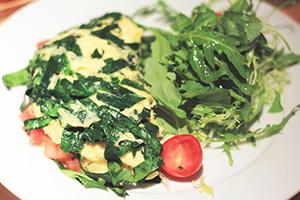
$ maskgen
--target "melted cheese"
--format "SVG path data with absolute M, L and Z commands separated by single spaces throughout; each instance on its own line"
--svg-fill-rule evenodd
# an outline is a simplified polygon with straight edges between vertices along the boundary
M 123 76 L 130 80 L 134 81 L 138 81 L 138 76 L 139 72 L 137 71 L 135 71 L 129 68 L 130 67 L 126 67 L 122 69 L 118 72 L 124 75 Z
M 116 146 L 119 146 L 118 143 L 119 145 L 119 142 L 127 140 L 130 141 L 135 141 L 139 143 L 143 143 L 143 140 L 139 139 L 136 139 L 132 133 L 126 132 L 128 133 L 120 133 L 119 135 L 119 139 L 115 142 Z
M 142 100 L 137 103 L 131 107 L 129 108 L 124 109 L 121 113 L 125 115 L 126 116 L 130 117 L 134 117 L 136 116 L 137 118 L 136 113 L 138 113 L 138 114 L 142 112 L 144 108 L 152 109 L 151 108 L 149 101 L 147 99 L 143 99 L 145 100 Z
M 108 172 L 108 168 L 107 161 L 105 160 L 98 162 L 93 162 L 86 159 L 83 159 L 82 161 L 82 165 L 85 170 L 92 173 L 104 173 Z
M 144 179 L 147 180 L 151 180 L 158 176 L 159 174 L 159 172 L 157 171 L 155 171 L 151 173 Z
M 122 18 L 118 21 L 118 25 L 121 31 L 116 30 L 112 31 L 114 35 L 115 35 L 123 40 L 124 40 L 125 43 L 139 43 L 141 42 L 141 38 L 144 32 L 142 28 L 140 27 L 130 19 L 126 17 L 122 16 Z
M 100 69 L 104 66 L 105 66 L 105 63 L 103 59 L 93 59 L 82 57 L 78 57 L 78 58 L 71 60 L 71 67 L 72 71 L 79 73 L 85 76 L 96 76 L 99 72 Z
M 114 45 L 109 44 L 108 41 L 92 35 L 85 35 L 77 39 L 77 43 L 80 47 L 83 55 L 84 56 L 88 58 L 92 55 L 93 52 L 97 49 L 100 54 L 104 53 L 103 56 L 102 60 L 104 60 L 110 58 L 116 60 L 120 58 L 125 58 L 127 57 L 127 53 L 122 51 L 120 48 Z
M 64 128 L 61 125 L 58 120 L 54 120 L 50 122 L 47 126 L 43 128 L 44 132 L 49 136 L 54 143 L 59 144 L 61 143 L 61 139 Z
M 144 157 L 142 151 L 143 150 L 140 150 L 136 152 L 135 157 L 132 152 L 128 152 L 121 156 L 120 155 L 120 159 L 123 163 L 125 165 L 132 168 L 136 167 L 138 165 L 144 161 Z M 121 133 L 119 134 L 119 138 L 117 142 L 115 143 L 117 144 L 120 142 L 126 140 L 131 141 L 135 141 L 139 143 L 143 143 L 143 140 L 139 139 L 136 139 L 133 134 L 128 132 L 129 133 Z M 119 145 L 115 145 L 117 146 Z
M 122 87 L 124 87 L 133 92 L 142 97 L 145 97 L 148 101 L 151 106 L 154 106 L 155 104 L 154 98 L 148 93 L 145 91 L 140 90 L 129 86 L 127 85 L 122 85 Z
M 59 80 L 59 76 L 55 74 L 50 78 L 50 82 L 47 89 L 50 90 L 54 89 L 56 85 L 58 80 Z
M 140 164 L 144 161 L 144 157 L 142 151 L 143 150 L 140 150 L 136 152 L 135 157 L 132 152 L 128 152 L 121 156 L 120 157 L 120 158 L 123 163 L 124 164 L 132 168 L 133 168 Z
M 108 171 L 107 161 L 106 160 L 104 156 L 105 146 L 105 144 L 100 142 L 96 144 L 87 143 L 85 144 L 83 149 L 81 151 L 81 155 L 85 158 L 82 160 L 82 164 L 85 170 L 86 170 L 93 173 L 104 173 Z
M 92 112 L 87 109 L 81 104 L 78 102 L 75 103 L 70 105 L 70 106 L 74 111 L 74 112 L 82 110 L 86 111 L 86 117 L 83 123 L 78 118 L 78 117 L 68 111 L 68 110 L 61 108 L 58 111 L 60 118 L 59 118 L 63 125 L 66 126 L 67 124 L 72 126 L 75 127 L 83 127 L 87 128 L 92 124 L 100 120 L 96 114 L 97 113 Z
M 35 103 L 33 103 L 30 105 L 34 116 L 37 118 L 44 116 L 43 115 L 40 109 L 40 107 Z
M 105 160 L 104 154 L 105 148 L 105 144 L 103 143 L 92 144 L 90 143 L 86 143 L 81 151 L 81 155 L 88 160 L 94 162 L 101 162 Z
M 57 48 L 56 46 L 49 46 L 51 47 L 44 48 L 40 50 L 39 49 L 38 55 L 40 55 L 43 59 L 48 61 L 49 60 L 51 56 L 56 55 L 60 55 L 64 53 L 66 53 L 66 49 L 62 47 Z

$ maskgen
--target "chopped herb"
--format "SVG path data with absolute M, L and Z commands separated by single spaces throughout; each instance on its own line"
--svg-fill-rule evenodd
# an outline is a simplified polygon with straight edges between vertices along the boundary
M 69 36 L 68 36 L 60 40 L 55 41 L 53 44 L 57 45 L 59 47 L 61 46 L 65 48 L 69 51 L 75 52 L 74 53 L 78 56 L 82 56 L 82 54 L 81 50 L 79 46 L 76 42 L 76 37 L 71 35 Z
M 99 49 L 95 49 L 91 56 L 93 58 L 98 58 L 98 59 L 102 58 L 103 55 L 100 54 L 98 50 Z
M 106 74 L 110 74 L 120 70 L 121 69 L 127 66 L 131 66 L 130 65 L 126 60 L 122 59 L 114 60 L 110 58 L 105 60 L 106 65 L 102 68 L 102 72 Z

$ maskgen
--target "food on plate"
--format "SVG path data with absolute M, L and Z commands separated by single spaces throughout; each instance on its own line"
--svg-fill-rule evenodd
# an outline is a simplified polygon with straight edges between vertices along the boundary
M 22 104 L 20 117 L 32 145 L 44 146 L 45 155 L 56 163 L 64 174 L 75 179 L 88 188 L 110 189 L 121 196 L 127 195 L 126 187 L 145 182 L 154 182 L 160 179 L 159 173 L 164 173 L 171 177 L 180 178 L 191 177 L 199 172 L 203 159 L 202 146 L 215 142 L 220 145 L 228 156 L 231 165 L 233 161 L 230 152 L 231 148 L 245 141 L 254 142 L 258 139 L 273 135 L 281 131 L 291 117 L 298 109 L 298 105 L 279 123 L 254 131 L 250 130 L 252 124 L 257 121 L 265 105 L 271 104 L 269 112 L 279 112 L 283 109 L 280 101 L 282 92 L 288 81 L 286 68 L 300 61 L 300 56 L 293 53 L 286 53 L 274 43 L 268 41 L 264 33 L 271 30 L 271 36 L 278 36 L 271 27 L 256 16 L 250 1 L 237 1 L 221 14 L 217 14 L 204 3 L 194 9 L 190 17 L 174 11 L 161 0 L 157 6 L 140 9 L 138 15 L 148 15 L 154 12 L 162 13 L 164 18 L 171 26 L 172 32 L 140 25 L 130 18 L 119 13 L 108 13 L 87 23 L 67 30 L 48 40 L 43 40 L 36 45 L 38 49 L 26 69 L 2 77 L 5 85 L 10 88 L 20 85 L 27 85 L 26 96 L 28 97 Z
M 190 177 L 196 174 L 199 170 L 202 164 L 202 157 L 203 155 L 201 146 L 197 138 L 191 134 L 180 134 L 173 137 L 164 142 L 162 146 L 163 148 L 161 155 L 162 156 L 163 164 L 161 167 L 162 171 L 167 174 L 177 178 L 183 178 Z
M 152 14 L 160 15 L 159 20 L 163 20 L 170 25 L 171 32 L 156 28 L 147 28 L 156 38 L 149 48 L 152 54 L 146 58 L 142 64 L 143 78 L 147 85 L 147 89 L 157 101 L 157 121 L 164 134 L 171 134 L 190 133 L 197 137 L 205 145 L 216 144 L 220 146 L 227 155 L 229 164 L 233 165 L 233 159 L 231 155 L 231 149 L 242 143 L 249 142 L 255 143 L 257 139 L 268 137 L 278 133 L 282 130 L 288 121 L 296 112 L 300 106 L 295 106 L 293 110 L 277 124 L 271 125 L 255 130 L 251 129 L 252 125 L 257 122 L 266 104 L 270 113 L 277 113 L 282 111 L 281 97 L 285 87 L 289 81 L 287 68 L 300 62 L 300 55 L 293 53 L 283 36 L 274 28 L 267 24 L 267 22 L 257 16 L 252 1 L 243 0 L 239 1 L 233 1 L 230 7 L 220 12 L 216 12 L 205 3 L 193 8 L 191 16 L 178 12 L 169 7 L 164 1 L 159 1 L 156 5 L 143 8 L 138 11 L 137 15 L 145 17 Z
M 161 145 L 157 137 L 158 130 L 153 109 L 156 103 L 152 96 L 144 89 L 141 79 L 141 73 L 135 69 L 139 60 L 137 49 L 140 44 L 144 29 L 129 18 L 118 13 L 109 13 L 86 24 L 73 28 L 61 33 L 49 40 L 39 43 L 38 49 L 29 65 L 22 73 L 27 74 L 26 80 L 27 88 L 26 95 L 30 98 L 22 112 L 21 118 L 24 122 L 25 130 L 29 136 L 31 145 L 44 145 L 46 156 L 56 161 L 65 174 L 78 180 L 87 187 L 109 188 L 123 197 L 126 193 L 123 187 L 129 185 L 149 179 L 148 175 L 158 170 L 162 162 L 160 157 Z

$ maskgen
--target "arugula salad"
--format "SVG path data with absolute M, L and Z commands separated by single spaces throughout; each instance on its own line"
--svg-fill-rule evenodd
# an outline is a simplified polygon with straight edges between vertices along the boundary
M 138 24 L 130 17 L 114 12 L 106 14 L 89 22 L 67 30 L 48 40 L 39 43 L 38 49 L 26 68 L 3 77 L 3 82 L 8 89 L 21 85 L 28 87 L 21 108 L 21 118 L 32 145 L 43 146 L 45 155 L 56 163 L 64 174 L 78 181 L 87 188 L 109 189 L 121 196 L 127 196 L 126 187 L 148 182 L 153 183 L 159 182 L 164 174 L 170 177 L 183 178 L 190 177 L 199 171 L 202 165 L 202 148 L 216 142 L 228 157 L 229 164 L 233 164 L 231 148 L 246 142 L 252 142 L 279 133 L 299 108 L 299 104 L 277 124 L 267 126 L 258 130 L 252 130 L 251 126 L 259 119 L 265 105 L 269 105 L 269 113 L 282 112 L 281 95 L 288 80 L 287 67 L 300 62 L 300 56 L 291 52 L 287 43 L 277 31 L 257 16 L 251 2 L 246 0 L 234 1 L 223 13 L 217 13 L 205 3 L 195 7 L 189 16 L 174 10 L 163 1 L 159 1 L 156 5 L 142 8 L 135 14 L 145 17 L 158 13 L 172 31 Z M 287 47 L 288 51 L 283 48 L 282 43 Z

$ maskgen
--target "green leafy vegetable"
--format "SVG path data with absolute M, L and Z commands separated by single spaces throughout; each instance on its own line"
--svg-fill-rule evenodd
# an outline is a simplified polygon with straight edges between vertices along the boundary
M 2 79 L 4 83 L 5 86 L 9 89 L 16 86 L 23 85 L 27 85 L 30 81 L 30 77 L 27 69 L 23 69 L 23 70 L 9 74 L 3 76 Z
M 68 36 L 60 40 L 55 41 L 53 44 L 57 45 L 59 47 L 61 46 L 66 48 L 68 51 L 72 51 L 73 52 L 78 56 L 82 56 L 82 54 L 81 50 L 79 46 L 76 42 L 76 37 L 74 36 Z
M 84 145 L 84 140 L 81 139 L 81 135 L 80 132 L 73 132 L 65 130 L 64 130 L 62 135 L 61 144 L 61 149 L 65 152 L 80 152 Z
M 95 180 L 80 172 L 78 172 L 71 170 L 65 168 L 62 164 L 57 161 L 54 162 L 58 165 L 58 166 L 61 171 L 67 176 L 80 182 L 84 187 L 89 188 L 98 188 L 103 190 L 107 190 L 107 187 L 105 186 L 105 182 L 104 180 L 100 178 L 97 180 Z
M 51 117 L 46 116 L 42 117 L 33 119 L 29 119 L 25 121 L 24 120 L 25 130 L 28 131 L 33 130 L 45 127 L 46 126 L 53 120 Z
M 144 79 L 150 86 L 149 91 L 160 103 L 168 108 L 173 111 L 180 118 L 185 118 L 186 114 L 183 110 L 177 107 L 181 104 L 181 96 L 179 92 L 175 87 L 171 81 L 167 77 L 167 68 L 160 63 L 160 59 L 166 59 L 166 57 L 170 55 L 172 51 L 170 46 L 168 42 L 159 32 L 154 30 L 153 32 L 156 37 L 156 41 L 151 45 L 152 53 L 152 57 L 147 59 L 145 62 L 145 74 Z
M 282 108 L 280 97 L 281 97 L 280 93 L 277 92 L 273 102 L 269 110 L 269 112 L 274 113 L 280 112 L 283 110 L 283 106 Z
M 126 60 L 122 59 L 117 60 L 115 61 L 110 58 L 110 59 L 105 60 L 106 64 L 102 69 L 102 72 L 106 74 L 110 74 L 120 70 L 121 69 L 127 66 L 129 66 L 129 64 Z
M 146 89 L 153 95 L 160 105 L 157 110 L 158 122 L 164 133 L 171 133 L 176 134 L 186 132 L 190 132 L 207 144 L 214 142 L 220 142 L 223 149 L 227 155 L 229 163 L 233 163 L 231 149 L 241 143 L 246 141 L 254 143 L 259 138 L 272 135 L 280 132 L 292 115 L 291 113 L 280 123 L 276 125 L 271 125 L 258 131 L 251 131 L 251 127 L 259 118 L 266 104 L 271 104 L 269 112 L 279 112 L 283 110 L 280 100 L 283 89 L 288 82 L 286 68 L 300 62 L 300 56 L 293 53 L 286 53 L 280 46 L 278 38 L 287 44 L 281 35 L 273 28 L 257 17 L 250 0 L 232 1 L 230 7 L 224 11 L 223 16 L 218 16 L 208 5 L 202 4 L 194 8 L 190 17 L 175 11 L 162 1 L 153 6 L 140 9 L 136 14 L 143 16 L 157 14 L 169 24 L 174 32 L 168 32 L 157 29 L 148 28 L 155 38 L 154 42 L 148 44 L 148 51 L 141 58 L 146 58 L 142 68 L 144 79 L 149 85 Z M 276 38 L 273 41 L 266 38 Z M 147 48 L 143 47 L 143 54 Z
M 95 50 L 92 54 L 91 57 L 94 58 L 102 58 L 102 56 L 96 48 Z

